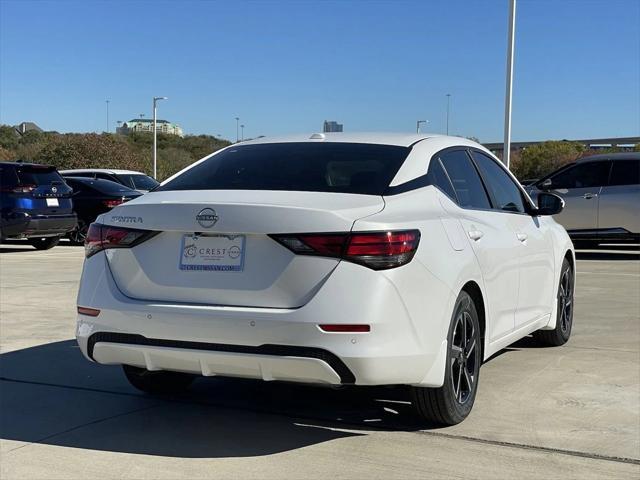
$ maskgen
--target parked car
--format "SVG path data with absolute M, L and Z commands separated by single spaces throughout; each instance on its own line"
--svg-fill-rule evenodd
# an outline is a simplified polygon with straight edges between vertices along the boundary
M 75 227 L 76 219 L 71 198 L 72 190 L 65 183 L 54 167 L 29 163 L 13 162 L 0 162 L 0 241 L 11 239 L 25 239 L 38 250 L 50 249 L 57 244 L 60 238 Z
M 540 192 L 552 192 L 562 197 L 566 204 L 564 210 L 554 218 L 566 228 L 571 237 L 578 246 L 586 246 L 605 243 L 640 243 L 640 153 L 617 153 L 597 155 L 583 158 L 548 175 L 537 182 L 529 189 L 533 199 Z
M 156 187 L 159 183 L 153 178 L 141 172 L 127 170 L 107 169 L 75 169 L 71 170 L 63 170 L 59 172 L 66 177 L 92 177 L 96 179 L 100 179 L 109 180 L 123 185 L 127 187 L 138 191 L 142 193 L 146 193 Z
M 130 383 L 146 393 L 186 389 L 196 375 L 216 375 L 335 385 L 410 385 L 416 411 L 431 423 L 456 424 L 470 413 L 476 395 L 482 362 L 511 343 L 531 333 L 545 345 L 563 345 L 570 337 L 573 319 L 574 252 L 568 233 L 549 216 L 560 212 L 564 201 L 554 194 L 540 192 L 537 207 L 509 171 L 486 148 L 465 138 L 421 135 L 341 133 L 254 140 L 224 148 L 160 185 L 157 189 L 99 216 L 89 229 L 85 246 L 86 256 L 78 297 L 77 341 L 86 358 L 102 364 L 121 364 Z
M 75 229 L 68 233 L 68 236 L 73 243 L 78 244 L 84 243 L 89 226 L 98 216 L 127 201 L 139 197 L 141 193 L 118 183 L 107 180 L 81 177 L 64 177 L 66 183 L 73 189 L 74 209 L 77 215 L 77 225 Z

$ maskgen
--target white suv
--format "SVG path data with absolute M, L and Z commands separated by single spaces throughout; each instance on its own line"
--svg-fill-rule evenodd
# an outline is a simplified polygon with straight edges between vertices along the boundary
M 225 376 L 323 384 L 412 385 L 415 408 L 425 419 L 455 425 L 469 414 L 477 391 L 479 368 L 484 359 L 532 331 L 545 344 L 562 345 L 570 336 L 573 313 L 574 255 L 568 233 L 549 216 L 560 211 L 564 202 L 554 194 L 540 193 L 536 207 L 512 175 L 484 147 L 462 138 L 430 135 L 371 134 L 316 134 L 269 140 L 265 138 L 224 148 L 165 181 L 154 191 L 100 216 L 90 228 L 78 301 L 77 341 L 86 357 L 101 364 L 122 364 L 128 380 L 139 389 L 152 392 L 185 389 L 196 376 Z

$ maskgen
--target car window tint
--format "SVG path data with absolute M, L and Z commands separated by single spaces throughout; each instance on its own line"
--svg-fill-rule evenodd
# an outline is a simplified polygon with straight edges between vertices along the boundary
M 640 160 L 622 160 L 618 161 L 614 161 L 612 167 L 611 175 L 609 185 L 613 186 L 626 185 L 633 185 L 640 184 Z
M 20 184 L 25 185 L 50 185 L 54 183 L 63 183 L 63 179 L 55 169 L 44 167 L 22 167 L 17 169 L 17 173 L 20 180 Z
M 524 213 L 525 209 L 522 195 L 520 190 L 515 183 L 498 163 L 488 156 L 473 150 L 472 155 L 479 169 L 482 174 L 488 188 L 492 194 L 495 202 L 494 208 L 506 211 Z
M 11 186 L 15 186 L 19 184 L 18 178 L 14 168 L 12 167 L 0 167 L 0 182 L 3 187 Z
M 136 174 L 119 174 L 118 177 L 122 184 L 127 186 L 131 188 L 143 190 L 150 190 L 156 187 L 159 183 L 154 179 L 146 175 Z
M 470 158 L 464 149 L 458 151 L 451 151 L 438 155 L 447 172 L 455 190 L 459 205 L 466 208 L 491 209 L 490 203 L 477 171 L 472 163 Z
M 207 190 L 230 189 L 333 192 L 378 195 L 383 194 L 410 151 L 408 147 L 368 144 L 329 142 L 324 143 L 296 142 L 237 146 L 228 148 L 196 165 L 174 179 L 159 187 L 154 191 L 181 190 Z
M 609 172 L 611 161 L 596 161 L 592 162 L 580 163 L 551 177 L 552 184 L 550 188 L 557 189 L 585 188 L 603 186 L 608 183 Z
M 114 182 L 114 181 L 98 179 L 91 183 L 92 188 L 103 194 L 119 196 L 132 194 L 137 192 L 128 187 L 119 183 Z
M 437 187 L 454 201 L 457 203 L 456 193 L 443 167 L 439 158 L 433 158 L 430 163 L 427 175 L 429 183 Z

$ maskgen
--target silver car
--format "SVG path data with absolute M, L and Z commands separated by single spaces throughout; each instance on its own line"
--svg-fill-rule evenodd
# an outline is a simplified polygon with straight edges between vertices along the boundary
M 617 153 L 590 156 L 563 167 L 538 181 L 527 189 L 534 200 L 539 191 L 552 192 L 562 197 L 566 204 L 564 210 L 554 218 L 564 226 L 577 246 L 590 244 L 617 243 L 640 243 L 640 153 Z

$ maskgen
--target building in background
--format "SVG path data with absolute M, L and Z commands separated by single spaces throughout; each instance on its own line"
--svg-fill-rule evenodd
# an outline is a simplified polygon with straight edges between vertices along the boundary
M 18 134 L 23 135 L 28 132 L 31 131 L 43 132 L 43 130 L 37 125 L 33 122 L 23 122 L 18 125 L 13 126 Z
M 323 127 L 323 132 L 327 133 L 332 132 L 343 132 L 343 124 L 340 124 L 335 121 L 326 121 L 325 119 Z
M 120 126 L 116 128 L 116 133 L 126 135 L 135 132 L 142 132 L 153 133 L 153 119 L 148 119 L 141 118 L 137 119 L 133 119 L 124 123 Z M 181 126 L 166 120 L 156 120 L 157 128 L 157 132 L 167 134 L 183 137 L 183 132 Z

